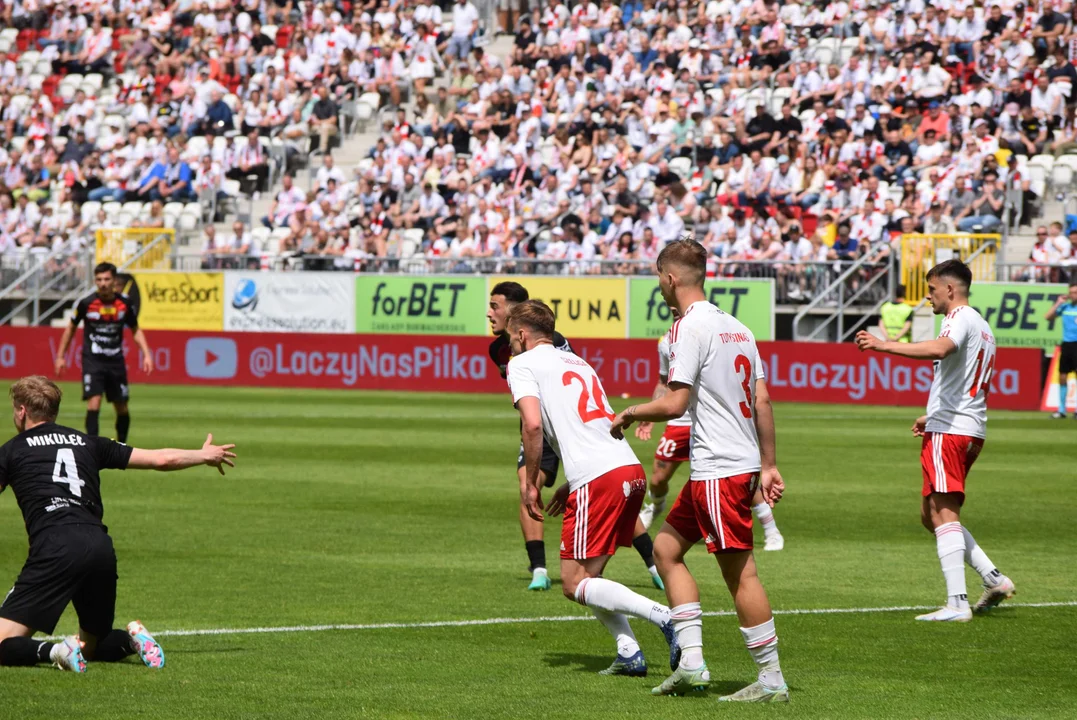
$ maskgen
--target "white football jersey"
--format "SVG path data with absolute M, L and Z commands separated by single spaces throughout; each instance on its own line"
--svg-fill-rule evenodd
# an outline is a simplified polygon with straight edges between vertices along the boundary
M 660 378 L 668 378 L 669 370 L 669 350 L 670 344 L 669 337 L 670 333 L 668 331 L 660 340 L 658 345 L 659 361 L 659 372 Z M 684 413 L 681 417 L 667 422 L 668 426 L 687 426 L 691 424 L 690 410 Z
M 548 344 L 542 344 L 526 352 L 513 357 L 508 365 L 507 378 L 514 404 L 524 397 L 536 397 L 540 401 L 544 436 L 564 464 L 565 475 L 572 491 L 617 468 L 640 463 L 626 440 L 613 438 L 610 433 L 614 413 L 606 398 L 601 382 L 593 369 L 586 361 L 572 353 L 559 350 Z
M 960 306 L 948 313 L 943 321 L 939 337 L 952 339 L 958 350 L 942 360 L 934 362 L 934 375 L 927 407 L 926 431 L 985 438 L 987 421 L 987 397 L 996 359 L 996 342 L 988 324 L 972 306 Z
M 692 304 L 670 330 L 669 382 L 692 385 L 689 413 L 692 427 L 690 456 L 692 480 L 718 479 L 759 471 L 761 467 L 759 446 L 754 417 L 754 392 L 756 380 L 765 377 L 754 337 L 749 329 L 735 318 L 708 302 L 700 301 Z

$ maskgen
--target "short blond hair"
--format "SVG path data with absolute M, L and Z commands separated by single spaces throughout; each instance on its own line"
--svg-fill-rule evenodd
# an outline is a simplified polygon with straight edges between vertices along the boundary
M 26 407 L 30 419 L 36 421 L 54 421 L 58 415 L 62 397 L 62 390 L 53 382 L 44 376 L 40 375 L 34 375 L 21 378 L 10 387 L 9 395 L 15 408 Z
M 552 338 L 555 328 L 555 316 L 552 310 L 541 300 L 526 300 L 514 306 L 508 316 L 506 322 L 506 326 L 524 326 L 539 335 L 546 338 Z

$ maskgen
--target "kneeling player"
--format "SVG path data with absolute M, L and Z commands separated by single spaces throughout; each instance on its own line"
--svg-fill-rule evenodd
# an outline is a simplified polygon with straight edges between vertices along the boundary
M 21 666 L 50 662 L 62 669 L 85 673 L 86 660 L 112 662 L 137 653 L 151 669 L 165 666 L 163 649 L 137 620 L 128 624 L 125 630 L 113 629 L 118 568 L 111 538 L 101 520 L 103 514 L 99 473 L 100 469 L 142 469 L 177 470 L 205 464 L 222 470 L 224 465 L 232 466 L 232 445 L 214 446 L 210 435 L 200 450 L 142 450 L 55 424 L 61 400 L 60 388 L 43 376 L 30 376 L 17 381 L 10 389 L 17 435 L 0 448 L 0 493 L 10 484 L 22 511 L 30 542 L 30 554 L 15 584 L 0 607 L 0 665 Z M 79 635 L 56 643 L 31 639 L 35 631 L 51 634 L 69 602 L 73 604 L 79 620 Z
M 644 531 L 649 529 L 655 517 L 663 511 L 668 493 L 670 480 L 679 467 L 690 459 L 689 450 L 691 434 L 691 415 L 686 412 L 683 416 L 669 421 L 656 449 L 653 469 L 646 498 L 640 516 Z M 765 542 L 764 551 L 781 551 L 784 547 L 784 539 L 777 527 L 771 506 L 764 500 L 761 490 L 757 489 L 752 499 L 752 510 L 763 527 Z M 668 331 L 659 342 L 659 381 L 656 385 L 652 399 L 661 398 L 669 392 L 668 377 L 670 337 Z M 636 438 L 647 442 L 651 437 L 654 423 L 641 421 L 636 430 Z
M 514 307 L 508 317 L 507 330 L 514 356 L 508 366 L 508 384 L 521 418 L 526 471 L 521 486 L 521 501 L 529 516 L 540 523 L 543 518 L 539 497 L 542 481 L 539 469 L 544 436 L 564 463 L 567 483 L 558 488 L 546 510 L 555 516 L 564 512 L 561 545 L 562 588 L 566 597 L 589 607 L 617 640 L 617 658 L 603 674 L 645 676 L 648 667 L 625 614 L 648 620 L 661 629 L 670 647 L 671 668 L 679 662 L 679 651 L 669 618 L 669 609 L 613 581 L 599 577 L 618 546 L 631 545 L 646 484 L 645 473 L 627 442 L 609 436 L 612 413 L 597 374 L 583 358 L 553 348 L 554 314 L 540 301 L 529 300 Z

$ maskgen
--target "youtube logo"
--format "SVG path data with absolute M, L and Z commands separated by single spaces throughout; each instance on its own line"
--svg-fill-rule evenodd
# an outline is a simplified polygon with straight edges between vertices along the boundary
M 207 379 L 227 379 L 235 377 L 237 370 L 238 353 L 235 341 L 229 338 L 211 337 L 199 337 L 188 340 L 185 351 L 185 365 L 187 375 L 192 378 Z

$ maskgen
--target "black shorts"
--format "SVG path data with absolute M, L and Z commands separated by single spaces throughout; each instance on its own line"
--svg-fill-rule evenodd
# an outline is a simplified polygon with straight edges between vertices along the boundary
M 1077 371 L 1077 342 L 1063 342 L 1060 347 L 1059 373 L 1064 376 Z
M 545 487 L 552 487 L 555 483 L 558 472 L 560 462 L 558 457 L 553 449 L 544 439 L 543 443 L 542 456 L 540 462 L 540 470 L 546 474 L 546 478 Z M 518 459 L 518 470 L 525 466 L 523 445 L 521 443 Z
M 45 531 L 33 540 L 28 558 L 13 587 L 0 606 L 0 617 L 16 622 L 43 633 L 52 634 L 61 616 L 69 603 L 74 605 L 81 629 L 101 639 L 113 629 L 117 580 L 117 562 L 111 538 L 102 527 L 90 525 L 63 525 Z
M 117 363 L 103 363 L 96 361 L 84 359 L 83 364 L 83 401 L 104 394 L 109 403 L 126 402 L 129 398 L 129 389 L 125 365 Z

